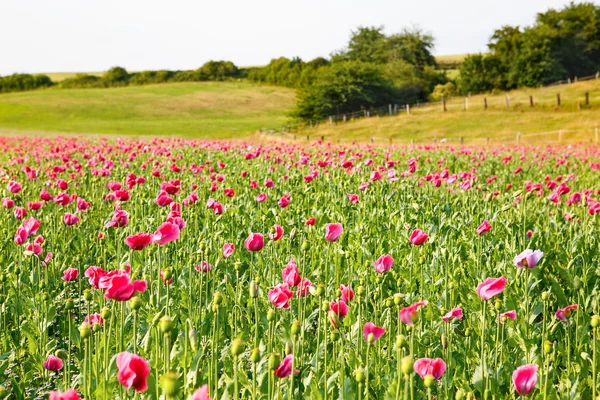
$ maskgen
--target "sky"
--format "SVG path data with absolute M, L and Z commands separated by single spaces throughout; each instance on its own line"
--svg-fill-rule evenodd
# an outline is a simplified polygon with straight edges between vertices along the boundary
M 316 0 L 159 0 L 0 0 L 0 74 L 48 72 L 89 72 L 104 71 L 113 66 L 122 66 L 131 71 L 166 69 L 196 69 L 208 60 L 229 60 L 240 66 L 265 65 L 273 58 L 298 56 L 306 60 L 321 56 L 326 57 L 347 44 L 351 30 L 361 26 L 384 26 L 386 33 L 400 32 L 404 27 L 417 27 L 433 34 L 436 41 L 434 54 L 439 55 L 485 52 L 488 39 L 494 30 L 504 25 L 532 25 L 537 13 L 552 8 L 561 8 L 570 1 L 562 0 Z

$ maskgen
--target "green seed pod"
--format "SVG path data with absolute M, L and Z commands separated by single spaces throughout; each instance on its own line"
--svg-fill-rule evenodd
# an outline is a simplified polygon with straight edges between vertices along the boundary
M 101 313 L 100 313 L 102 318 L 106 320 L 110 318 L 111 314 L 111 310 L 107 307 L 105 307 L 101 309 Z
M 241 268 L 242 263 L 238 261 L 234 263 L 234 270 L 237 274 Z
M 544 352 L 547 354 L 551 353 L 553 349 L 553 343 L 547 340 L 546 340 L 543 345 Z
M 365 289 L 362 285 L 357 288 L 356 293 L 359 296 L 363 296 L 365 293 Z
M 369 333 L 367 337 L 367 343 L 370 344 L 374 343 L 375 339 L 375 337 L 373 333 Z
M 401 349 L 405 345 L 406 341 L 406 337 L 404 335 L 400 334 L 398 336 L 397 334 L 396 343 L 397 349 Z
M 463 389 L 458 389 L 455 395 L 455 400 L 463 400 L 465 396 L 465 393 Z
M 494 303 L 494 306 L 497 311 L 499 311 L 501 309 L 502 305 L 502 303 L 500 299 L 496 299 Z
M 170 268 L 168 268 L 163 271 L 163 278 L 166 282 L 167 281 L 171 279 L 172 279 L 173 275 L 172 269 Z
M 256 363 L 260 362 L 261 358 L 260 350 L 257 348 L 256 348 L 252 350 L 250 357 L 251 362 Z
M 165 315 L 161 319 L 160 317 L 159 325 L 159 329 L 164 333 L 170 332 L 173 328 L 174 323 L 171 317 Z
M 198 247 L 201 252 L 203 252 L 206 248 L 207 247 L 205 243 L 206 242 L 200 242 Z
M 261 280 L 260 276 L 256 276 L 254 280 L 257 284 L 260 284 Z
M 272 353 L 269 358 L 268 363 L 268 367 L 271 371 L 272 370 L 276 369 L 279 365 L 281 361 L 281 357 L 280 357 L 279 353 Z
M 85 289 L 83 293 L 84 300 L 88 302 L 92 301 L 93 297 L 93 295 L 89 289 Z
M 142 305 L 142 301 L 139 297 L 135 296 L 129 300 L 129 305 L 132 310 L 136 311 L 140 309 Z
M 425 346 L 429 346 L 430 344 L 430 338 L 428 337 L 424 337 L 422 341 L 423 345 Z
M 220 291 L 216 291 L 213 296 L 213 302 L 215 305 L 219 305 L 222 304 L 223 300 L 223 297 L 221 292 Z
M 301 329 L 301 323 L 298 321 L 294 321 L 291 326 L 291 334 L 295 336 L 299 334 Z
M 308 241 L 304 240 L 302 243 L 301 248 L 303 251 L 307 251 L 309 249 L 309 245 Z
M 245 349 L 245 345 L 243 340 L 240 338 L 236 338 L 232 340 L 230 351 L 233 356 L 236 357 L 243 353 Z
M 192 329 L 191 329 L 188 334 L 188 336 L 192 350 L 195 352 L 197 352 L 198 348 L 198 333 L 196 330 Z
M 162 311 L 159 311 L 154 317 L 152 321 L 152 326 L 156 326 L 159 322 L 162 316 Z
M 452 281 L 448 283 L 448 287 L 450 290 L 454 289 L 455 284 L 454 283 L 453 281 Z
M 249 297 L 253 299 L 254 299 L 258 297 L 258 286 L 256 282 L 252 281 L 250 282 L 249 283 Z
M 361 384 L 365 382 L 365 372 L 363 368 L 361 367 L 360 367 L 354 371 L 354 375 L 357 382 Z
M 328 312 L 330 308 L 330 305 L 328 301 L 323 301 L 322 305 L 321 306 L 321 310 L 325 312 Z
M 573 287 L 575 290 L 579 290 L 581 287 L 581 281 L 579 277 L 580 276 L 575 276 L 574 280 L 573 281 Z
M 270 322 L 274 320 L 276 315 L 275 311 L 271 309 L 269 309 L 267 313 L 267 320 Z
M 67 360 L 68 356 L 67 352 L 63 349 L 57 349 L 55 352 L 55 356 L 63 360 Z
M 164 394 L 166 398 L 172 398 L 176 397 L 179 392 L 180 388 L 178 376 L 175 372 L 169 372 L 161 376 L 161 386 Z
M 70 310 L 74 309 L 74 303 L 72 299 L 68 299 L 65 304 L 65 308 L 66 310 Z
M 337 330 L 330 332 L 330 341 L 333 342 L 337 341 L 339 337 L 339 334 Z
M 93 332 L 97 332 L 101 330 L 102 328 L 100 324 L 96 323 L 97 324 L 93 324 L 92 329 Z
M 45 303 L 46 302 L 49 300 L 49 294 L 47 293 L 43 293 L 42 295 L 42 299 Z
M 286 353 L 284 354 L 288 355 L 293 353 L 293 346 L 291 342 L 286 342 L 286 348 L 285 346 Z
M 393 301 L 396 306 L 400 306 L 402 303 L 402 295 L 398 293 L 395 293 L 393 297 Z
M 448 340 L 446 335 L 444 334 L 442 334 L 441 339 L 442 348 L 447 349 L 448 345 Z
M 401 359 L 401 370 L 404 375 L 408 375 L 412 373 L 413 371 L 413 361 L 411 357 L 407 356 Z
M 469 392 L 467 395 L 467 400 L 474 400 L 475 396 L 474 398 L 474 394 L 473 392 Z
M 319 297 L 324 295 L 325 291 L 325 289 L 323 285 L 321 284 L 320 283 L 317 287 L 316 293 Z
M 152 343 L 152 336 L 154 335 L 148 335 L 144 337 L 143 344 L 143 348 L 146 353 L 150 351 Z
M 600 326 L 600 316 L 596 315 L 593 315 L 591 319 L 591 324 L 592 328 L 598 328 L 596 327 Z
M 92 335 L 92 331 L 90 326 L 86 323 L 85 322 L 81 324 L 79 328 L 80 335 L 82 339 L 87 339 Z
M 393 300 L 392 298 L 388 298 L 388 300 L 387 298 L 385 304 L 387 308 L 391 307 L 393 304 Z
M 548 292 L 542 292 L 541 296 L 542 300 L 543 301 L 544 301 L 548 300 L 549 296 Z
M 424 378 L 424 383 L 425 387 L 429 388 L 433 386 L 435 382 L 435 379 L 433 375 L 429 374 L 427 374 Z

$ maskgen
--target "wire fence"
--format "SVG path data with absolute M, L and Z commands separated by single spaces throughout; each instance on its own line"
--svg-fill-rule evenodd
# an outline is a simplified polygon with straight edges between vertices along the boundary
M 308 129 L 316 128 L 322 125 L 327 125 L 331 126 L 363 118 L 393 116 L 404 114 L 410 114 L 417 110 L 420 114 L 429 112 L 442 111 L 468 110 L 472 108 L 480 107 L 484 109 L 501 107 L 505 108 L 534 107 L 540 104 L 546 105 L 554 104 L 558 107 L 566 105 L 573 106 L 579 109 L 589 107 L 591 102 L 600 102 L 600 92 L 586 92 L 574 95 L 566 95 L 549 89 L 559 85 L 568 85 L 579 82 L 600 79 L 600 71 L 595 74 L 579 78 L 562 80 L 538 87 L 536 96 L 526 94 L 526 89 L 507 93 L 503 96 L 472 95 L 462 98 L 454 97 L 437 101 L 419 102 L 408 104 L 390 104 L 380 107 L 333 115 L 321 120 L 313 120 L 297 124 L 288 124 L 277 127 L 260 129 L 259 132 L 263 134 L 279 134 L 283 133 L 298 134 Z

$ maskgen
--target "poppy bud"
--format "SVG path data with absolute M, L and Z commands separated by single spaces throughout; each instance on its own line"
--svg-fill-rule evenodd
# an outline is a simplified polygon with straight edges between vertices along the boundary
M 213 303 L 218 306 L 218 305 L 222 304 L 223 300 L 223 297 L 220 291 L 216 291 L 213 296 Z
M 288 342 L 286 342 L 286 346 L 285 351 L 286 349 L 286 355 L 294 353 L 293 352 L 293 348 L 292 343 Z
M 325 293 L 325 289 L 323 285 L 321 284 L 320 283 L 317 287 L 317 292 L 316 290 L 317 296 L 321 296 Z
M 47 293 L 43 293 L 42 295 L 42 299 L 44 302 L 49 300 L 49 294 Z
M 260 284 L 261 280 L 260 276 L 256 276 L 255 279 L 254 279 L 257 284 Z
M 548 292 L 542 292 L 541 296 L 542 300 L 542 301 L 546 301 L 549 297 L 549 296 Z
M 405 356 L 401 361 L 401 370 L 404 375 L 408 375 L 412 373 L 413 369 L 413 361 L 411 357 L 409 356 Z
M 198 347 L 198 334 L 196 330 L 193 329 L 189 331 L 188 336 L 192 350 L 195 352 L 197 351 Z
M 338 337 L 339 339 L 339 334 L 337 330 L 330 333 L 330 341 L 333 342 L 337 341 Z
M 249 286 L 249 295 L 251 299 L 257 298 L 258 294 L 258 286 L 256 282 L 254 281 L 250 281 Z
M 161 332 L 166 333 L 171 331 L 173 327 L 173 321 L 171 317 L 165 315 L 161 319 L 160 317 L 159 326 Z
M 598 328 L 596 327 L 600 326 L 600 316 L 596 315 L 593 315 L 591 319 L 591 324 L 592 328 Z
M 270 309 L 269 309 L 267 313 L 267 320 L 270 322 L 274 320 L 275 318 L 275 314 L 274 310 Z
M 152 326 L 156 326 L 159 322 L 162 316 L 162 311 L 159 311 L 154 317 L 152 321 Z
M 573 287 L 575 290 L 579 290 L 581 286 L 581 281 L 579 277 L 577 276 L 576 275 L 573 281 Z
M 173 273 L 171 268 L 167 268 L 166 270 L 165 268 L 163 275 L 163 279 L 166 281 L 170 280 L 173 276 Z
M 7 397 L 8 396 L 8 392 L 4 386 L 0 385 L 0 399 L 3 399 Z
M 245 347 L 243 340 L 239 338 L 235 338 L 232 342 L 231 347 L 231 353 L 235 358 L 244 352 L 244 345 Z
M 57 349 L 55 352 L 55 356 L 63 360 L 63 361 L 67 359 L 68 357 L 68 356 L 67 352 L 63 349 Z
M 395 295 L 394 293 L 393 299 L 394 303 L 396 306 L 400 306 L 402 303 L 402 295 L 398 293 L 396 293 Z
M 432 387 L 435 381 L 434 375 L 428 374 L 424 377 L 424 383 L 425 387 L 429 388 Z
M 446 335 L 444 334 L 442 334 L 441 339 L 442 348 L 447 349 L 448 345 L 448 340 Z
M 451 289 L 455 288 L 454 287 L 454 282 L 449 282 L 448 284 L 448 288 Z
M 339 316 L 335 311 L 331 310 L 328 313 L 328 315 L 329 319 L 333 325 L 337 327 L 338 326 L 340 325 L 340 320 Z
M 363 368 L 361 367 L 360 367 L 354 371 L 354 375 L 356 380 L 359 384 L 362 384 L 365 380 L 365 372 Z
M 397 349 L 403 348 L 406 342 L 406 339 L 404 335 L 400 334 L 398 336 L 397 334 L 396 343 Z
M 294 321 L 291 326 L 291 331 L 292 335 L 297 335 L 300 333 L 301 325 L 299 321 Z
M 302 242 L 301 248 L 303 251 L 307 251 L 309 249 L 309 245 L 308 240 L 307 242 L 306 240 Z
M 365 289 L 362 285 L 357 288 L 356 293 L 357 295 L 362 296 L 365 294 Z
M 68 310 L 72 310 L 74 307 L 74 303 L 72 299 L 68 299 L 65 304 L 65 309 Z
M 136 311 L 140 309 L 142 305 L 142 301 L 139 297 L 135 296 L 131 298 L 129 302 L 129 305 L 132 310 Z
M 468 337 L 471 335 L 471 328 L 466 328 L 465 331 L 465 336 Z
M 260 350 L 257 348 L 256 348 L 252 350 L 250 357 L 251 362 L 256 363 L 260 362 L 261 358 Z
M 97 332 L 101 330 L 102 329 L 100 324 L 93 324 L 92 329 L 93 332 Z
M 200 242 L 199 245 L 199 249 L 202 253 L 206 248 L 206 244 L 204 242 Z
M 281 361 L 281 357 L 280 357 L 279 353 L 272 353 L 269 358 L 268 363 L 268 367 L 271 371 L 272 370 L 276 369 L 279 365 Z
M 391 298 L 387 298 L 386 301 L 386 307 L 388 307 L 388 308 L 392 306 L 393 304 L 393 299 Z
M 89 289 L 85 289 L 83 293 L 84 300 L 88 302 L 92 301 L 93 297 L 93 295 Z
M 168 372 L 161 377 L 161 385 L 164 394 L 166 398 L 173 398 L 178 395 L 179 389 L 179 380 L 177 374 L 173 372 Z
M 373 333 L 369 333 L 367 337 L 367 342 L 368 344 L 372 344 L 375 340 L 375 337 Z
M 422 343 L 424 346 L 428 346 L 430 345 L 430 341 L 429 337 L 424 337 L 422 341 Z
M 79 328 L 80 335 L 82 339 L 87 339 L 92 335 L 92 331 L 90 327 L 87 323 L 85 323 L 85 322 L 81 324 Z
M 101 309 L 101 313 L 100 313 L 102 318 L 106 320 L 107 319 L 109 319 L 111 315 L 111 310 L 107 307 L 105 307 Z
M 240 270 L 242 263 L 238 261 L 234 263 L 234 270 L 236 273 Z
M 495 308 L 498 312 L 500 310 L 502 306 L 502 301 L 501 303 L 500 299 L 496 299 L 494 305 Z
M 329 311 L 330 306 L 329 302 L 325 301 L 323 302 L 321 307 L 322 311 L 326 312 Z
M 465 395 L 465 393 L 463 389 L 458 389 L 455 395 L 455 400 L 460 400 L 464 399 Z
M 552 352 L 553 348 L 553 343 L 547 340 L 544 343 L 543 348 L 545 353 L 548 354 Z

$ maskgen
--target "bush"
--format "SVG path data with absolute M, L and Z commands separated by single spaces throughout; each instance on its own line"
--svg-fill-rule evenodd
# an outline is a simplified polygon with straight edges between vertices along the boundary
M 53 85 L 52 80 L 48 76 L 40 74 L 36 75 L 26 74 L 14 74 L 0 78 L 0 93 L 31 90 L 45 87 L 49 87 Z
M 439 101 L 443 98 L 448 99 L 456 94 L 456 86 L 451 82 L 444 84 L 440 84 L 436 85 L 431 95 L 431 99 L 435 101 Z

